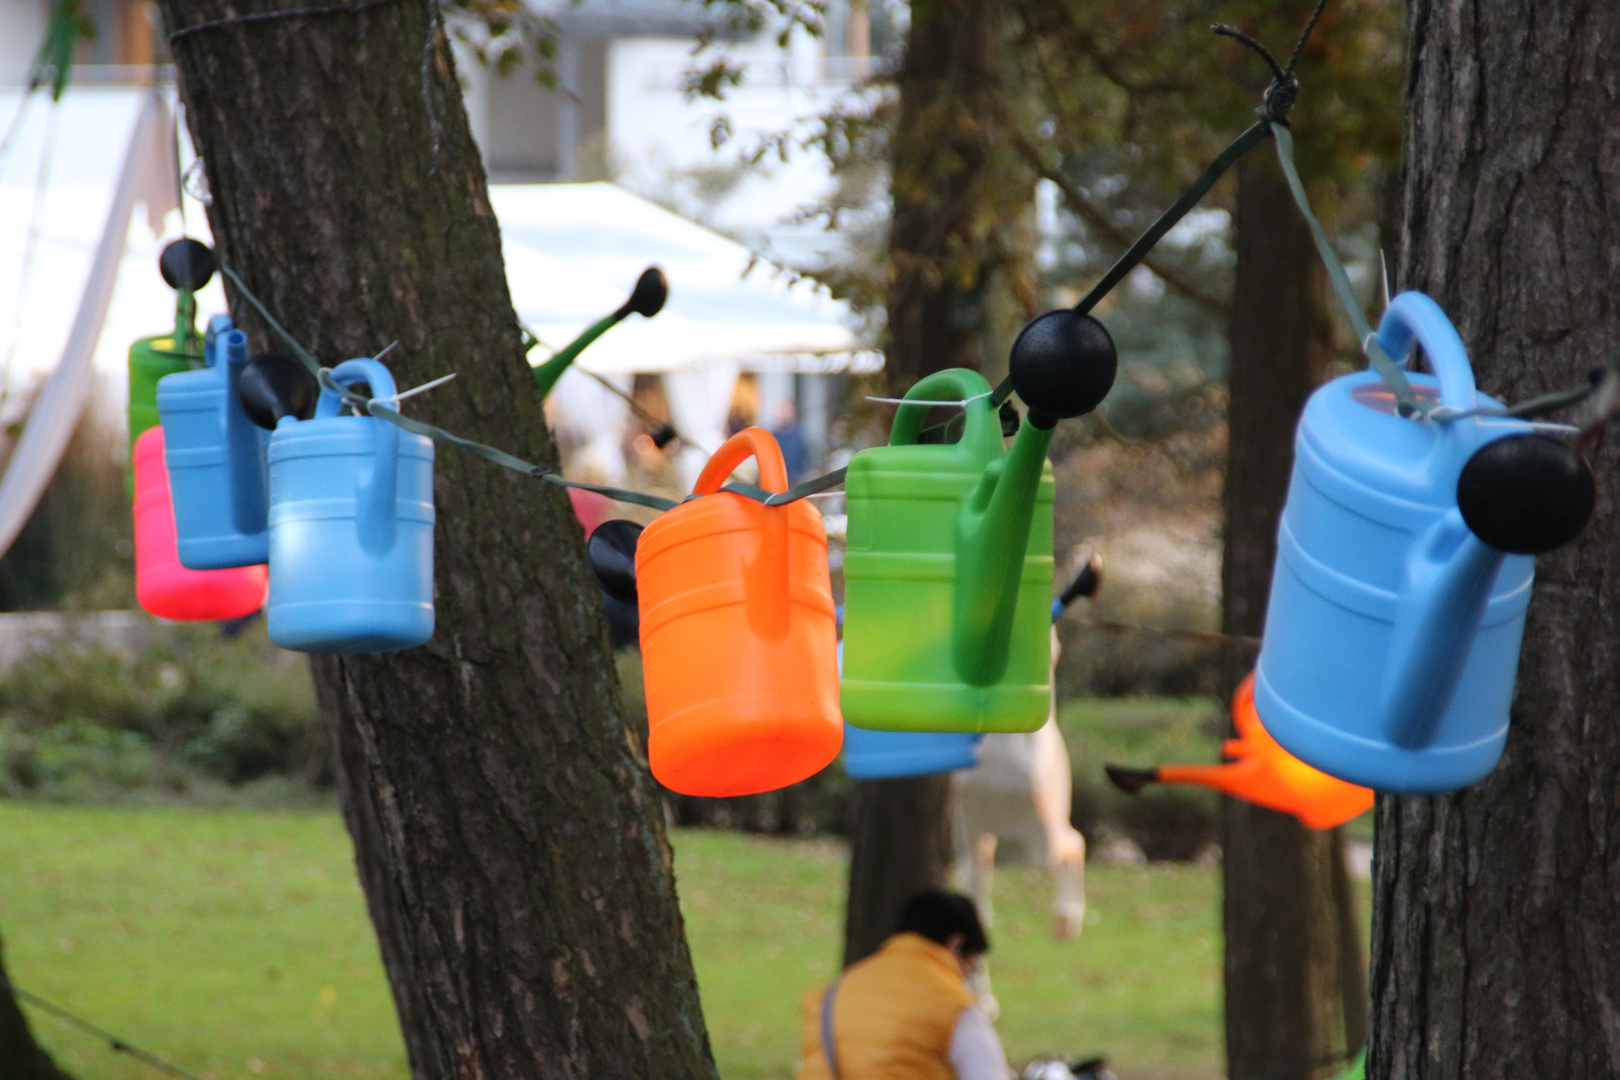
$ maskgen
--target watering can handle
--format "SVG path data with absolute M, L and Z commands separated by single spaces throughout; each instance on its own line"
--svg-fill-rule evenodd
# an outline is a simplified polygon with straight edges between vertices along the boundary
M 392 548 L 396 538 L 398 471 L 400 428 L 380 419 L 370 418 L 375 434 L 375 462 L 370 475 L 362 480 L 358 496 L 358 530 L 362 549 L 380 557 Z M 373 398 L 388 398 L 396 394 L 396 384 L 389 370 L 378 361 L 367 358 L 346 360 L 330 372 L 332 381 L 346 387 L 363 382 L 369 385 Z M 323 387 L 316 409 L 316 419 L 336 416 L 342 400 L 340 394 Z
M 702 471 L 694 487 L 694 495 L 714 494 L 735 469 L 750 457 L 756 458 L 759 467 L 761 488 L 774 493 L 784 492 L 789 488 L 784 458 L 774 436 L 764 428 L 753 426 L 736 433 L 714 453 Z
M 989 398 L 990 386 L 979 373 L 966 368 L 952 368 L 933 373 L 914 384 L 904 395 L 905 399 L 922 405 L 932 401 L 966 400 L 963 442 L 972 443 L 991 441 L 998 451 L 1002 446 L 1000 424 Z M 903 405 L 898 410 L 892 428 L 889 446 L 915 445 L 928 409 Z
M 1409 356 L 1411 342 L 1415 339 L 1423 348 L 1439 378 L 1442 404 L 1466 411 L 1476 407 L 1476 388 L 1471 365 L 1464 346 L 1455 328 L 1438 304 L 1425 294 L 1417 291 L 1406 291 L 1397 295 L 1384 313 L 1377 335 L 1378 342 L 1390 358 L 1399 363 Z
M 344 362 L 330 372 L 333 381 L 346 388 L 361 382 L 370 386 L 372 398 L 391 398 L 396 392 L 396 384 L 389 370 L 378 361 L 367 358 L 360 358 Z M 318 419 L 337 416 L 342 403 L 341 395 L 323 386 L 318 401 L 315 415 Z

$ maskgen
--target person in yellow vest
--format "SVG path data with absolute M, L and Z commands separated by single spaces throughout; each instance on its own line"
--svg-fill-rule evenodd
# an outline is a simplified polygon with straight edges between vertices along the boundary
M 967 984 L 989 944 L 973 902 L 965 895 L 930 889 L 912 897 L 903 907 L 896 931 L 874 954 L 854 964 L 824 990 L 807 992 L 802 1002 L 804 1020 L 797 1080 L 1009 1080 L 1012 1074 L 993 1025 Z

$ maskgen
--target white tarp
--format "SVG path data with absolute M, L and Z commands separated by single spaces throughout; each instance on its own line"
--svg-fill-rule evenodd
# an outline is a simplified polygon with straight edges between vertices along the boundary
M 878 370 L 882 357 L 861 347 L 847 305 L 834 299 L 824 287 L 754 259 L 746 247 L 609 183 L 493 185 L 490 197 L 501 226 L 513 302 L 520 319 L 555 348 L 622 303 L 642 270 L 653 263 L 662 267 L 671 283 L 668 306 L 652 321 L 632 316 L 591 346 L 578 362 L 597 373 L 666 372 L 730 363 L 743 370 L 785 370 L 815 373 Z
M 145 95 L 131 135 L 60 360 L 35 400 L 22 433 L 0 481 L 0 555 L 6 551 L 28 519 L 55 471 L 94 382 L 92 362 L 112 301 L 137 200 L 146 203 L 150 222 L 161 223 L 168 210 L 178 204 L 178 179 L 175 167 L 175 134 L 173 114 L 161 96 L 154 92 Z

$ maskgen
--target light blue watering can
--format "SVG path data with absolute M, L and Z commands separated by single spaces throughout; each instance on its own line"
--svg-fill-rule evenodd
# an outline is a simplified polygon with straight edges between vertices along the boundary
M 269 435 L 251 423 L 237 400 L 236 384 L 249 359 L 247 335 L 233 328 L 229 316 L 215 316 L 210 322 L 205 339 L 205 368 L 163 376 L 157 386 L 157 404 L 164 430 L 165 457 L 173 500 L 179 560 L 189 570 L 210 570 L 262 564 L 268 559 L 266 445 Z
M 279 647 L 306 652 L 364 653 L 394 651 L 423 645 L 433 635 L 433 442 L 377 417 L 339 414 L 341 395 L 323 389 L 313 419 L 302 422 L 289 415 L 278 422 L 269 447 L 270 504 L 269 531 L 270 592 L 266 608 L 269 636 Z M 354 359 L 337 366 L 330 374 L 339 385 L 368 384 L 373 398 L 389 398 L 397 392 L 390 372 L 376 360 Z
M 1530 424 L 1506 417 L 1466 416 L 1444 421 L 1399 416 L 1393 392 L 1380 376 L 1370 370 L 1335 379 L 1312 394 L 1297 429 L 1293 474 L 1279 527 L 1278 549 L 1255 685 L 1255 704 L 1267 730 L 1291 753 L 1327 773 L 1380 791 L 1438 793 L 1470 785 L 1490 772 L 1502 752 L 1533 571 L 1533 557 L 1488 547 L 1466 524 L 1458 504 L 1459 475 L 1483 446 L 1530 433 Z M 1458 334 L 1437 304 L 1419 292 L 1397 295 L 1382 319 L 1377 342 L 1395 360 L 1406 357 L 1414 340 L 1421 345 L 1438 376 L 1409 376 L 1419 399 L 1463 411 L 1498 405 L 1476 391 L 1470 364 Z
M 843 754 L 846 773 L 855 780 L 896 779 L 972 768 L 978 764 L 982 733 L 942 732 L 896 732 L 858 728 L 846 722 L 844 726 Z M 838 645 L 839 668 L 842 675 L 843 645 L 841 640 Z M 842 617 L 841 605 L 837 613 Z

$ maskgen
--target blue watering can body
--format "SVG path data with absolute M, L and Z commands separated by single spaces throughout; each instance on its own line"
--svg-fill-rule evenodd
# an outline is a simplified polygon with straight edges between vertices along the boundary
M 890 779 L 933 774 L 970 768 L 978 764 L 982 733 L 944 732 L 901 732 L 874 730 L 855 727 L 846 721 L 844 725 L 843 755 L 846 772 L 854 780 Z M 841 640 L 838 647 L 839 667 L 842 674 L 843 644 Z
M 269 434 L 251 423 L 236 399 L 236 381 L 249 359 L 247 335 L 233 328 L 227 316 L 211 319 L 205 341 L 205 368 L 167 375 L 158 382 L 157 403 L 164 430 L 165 458 L 173 500 L 179 561 L 188 570 L 210 570 L 264 564 L 268 557 L 266 446 Z
M 1504 417 L 1465 416 L 1443 421 L 1401 417 L 1388 385 L 1372 371 L 1337 378 L 1312 394 L 1298 427 L 1288 499 L 1279 522 L 1278 550 L 1255 686 L 1255 705 L 1268 731 L 1292 754 L 1335 777 L 1383 791 L 1426 794 L 1454 790 L 1479 780 L 1495 766 L 1504 743 L 1526 609 L 1531 595 L 1533 556 L 1508 555 L 1484 545 L 1464 524 L 1457 503 L 1458 475 L 1473 453 L 1487 443 L 1531 430 L 1525 422 Z M 1377 336 L 1386 353 L 1399 361 L 1416 339 L 1439 375 L 1409 375 L 1418 397 L 1458 410 L 1501 406 L 1475 389 L 1471 367 L 1456 331 L 1433 300 L 1410 291 L 1394 298 Z
M 325 388 L 312 420 L 281 419 L 270 441 L 269 557 L 271 584 L 266 610 L 270 638 L 280 647 L 307 652 L 363 653 L 393 651 L 423 645 L 433 635 L 433 442 L 374 416 L 338 416 L 341 396 Z M 342 363 L 330 373 L 341 386 L 365 381 L 375 398 L 388 398 L 396 392 L 391 374 L 376 360 L 360 359 Z

